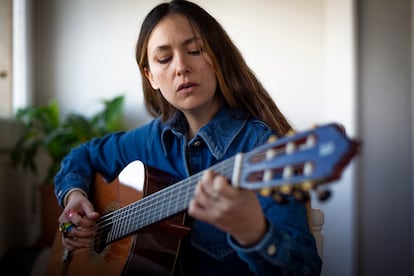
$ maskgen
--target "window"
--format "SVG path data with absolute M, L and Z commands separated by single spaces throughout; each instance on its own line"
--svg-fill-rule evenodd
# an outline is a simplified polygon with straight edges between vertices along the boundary
M 10 117 L 12 110 L 12 0 L 2 0 L 0 3 L 0 100 L 0 117 Z
M 30 103 L 31 97 L 30 83 L 31 79 L 30 69 L 31 61 L 31 43 L 29 29 L 31 1 L 23 0 L 1 0 L 0 3 L 0 100 L 0 118 L 11 118 L 17 108 L 26 106 Z

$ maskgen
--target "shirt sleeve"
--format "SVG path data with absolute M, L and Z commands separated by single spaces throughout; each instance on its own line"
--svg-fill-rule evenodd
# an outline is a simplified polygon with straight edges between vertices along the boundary
M 112 181 L 126 165 L 134 159 L 138 151 L 131 151 L 130 148 L 143 148 L 136 145 L 135 132 L 123 132 L 115 133 L 99 138 L 95 138 L 73 149 L 62 161 L 60 170 L 55 177 L 55 193 L 59 204 L 63 207 L 65 195 L 72 189 L 80 189 L 89 195 L 90 185 L 96 173 L 100 173 L 108 182 Z
M 227 239 L 229 244 L 237 253 L 240 258 L 248 264 L 250 269 L 257 275 L 275 275 L 275 272 L 280 272 L 281 275 L 320 275 L 322 263 L 317 253 L 316 244 L 313 236 L 308 227 L 306 212 L 306 207 L 302 204 L 292 199 L 290 203 L 286 205 L 282 205 L 274 203 L 266 212 L 266 216 L 268 224 L 268 230 L 262 239 L 255 246 L 246 248 L 241 246 L 227 233 Z

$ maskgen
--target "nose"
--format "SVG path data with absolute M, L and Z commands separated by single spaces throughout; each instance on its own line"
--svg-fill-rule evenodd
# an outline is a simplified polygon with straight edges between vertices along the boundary
M 176 60 L 176 72 L 177 76 L 185 75 L 189 73 L 190 71 L 190 66 L 188 61 L 184 54 L 178 54 Z

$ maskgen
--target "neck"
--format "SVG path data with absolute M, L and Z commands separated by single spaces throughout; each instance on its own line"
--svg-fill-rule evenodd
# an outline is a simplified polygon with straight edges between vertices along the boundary
M 202 110 L 198 110 L 197 112 L 184 112 L 184 114 L 189 125 L 188 136 L 189 139 L 192 139 L 198 131 L 212 119 L 219 111 L 221 106 L 218 104 L 213 104 L 215 105 L 210 105 L 209 107 Z

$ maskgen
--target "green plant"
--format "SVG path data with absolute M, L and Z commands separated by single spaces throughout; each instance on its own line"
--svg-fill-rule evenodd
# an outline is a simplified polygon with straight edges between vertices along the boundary
M 111 132 L 125 129 L 122 116 L 124 96 L 118 96 L 110 100 L 103 100 L 104 108 L 92 116 L 88 117 L 74 113 L 70 113 L 63 120 L 61 117 L 59 106 L 55 100 L 44 106 L 32 106 L 25 108 L 19 109 L 16 114 L 16 118 L 22 125 L 22 132 L 17 141 L 11 153 L 11 159 L 15 167 L 19 166 L 30 171 L 35 174 L 38 174 L 38 170 L 37 157 L 40 152 L 45 152 L 50 160 L 50 164 L 47 169 L 43 183 L 52 183 L 54 176 L 59 169 L 61 161 L 64 156 L 68 154 L 70 150 L 80 144 L 93 138 L 102 136 Z

